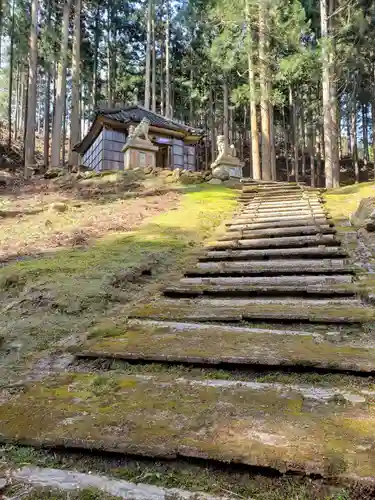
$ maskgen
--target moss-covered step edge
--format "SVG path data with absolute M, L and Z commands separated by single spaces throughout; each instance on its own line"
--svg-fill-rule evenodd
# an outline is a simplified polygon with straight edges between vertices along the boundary
M 288 247 L 297 248 L 306 246 L 329 245 L 338 246 L 342 243 L 333 235 L 324 235 L 316 234 L 318 235 L 297 236 L 255 239 L 231 240 L 208 242 L 205 246 L 205 248 L 224 248 L 222 249 L 231 248 L 284 248 Z
M 327 220 L 325 218 L 317 219 L 311 217 L 304 220 L 290 221 L 285 221 L 266 223 L 239 223 L 234 220 L 230 222 L 226 223 L 226 230 L 229 231 L 246 230 L 267 229 L 271 229 L 289 227 L 295 227 L 303 225 L 309 225 L 307 226 L 316 225 L 323 225 L 327 224 Z
M 189 284 L 179 283 L 174 285 L 170 285 L 163 289 L 164 296 L 186 296 L 223 295 L 237 295 L 252 297 L 261 297 L 262 295 L 271 296 L 282 296 L 286 295 L 294 297 L 302 296 L 323 297 L 331 297 L 335 296 L 350 297 L 359 296 L 365 298 L 367 297 L 364 290 L 355 284 L 330 286 L 331 285 L 303 284 L 292 285 L 274 284 L 257 284 L 249 285 L 227 284 Z
M 264 237 L 265 238 L 281 236 L 296 236 L 300 235 L 323 234 L 336 234 L 336 229 L 327 225 L 321 226 L 312 225 L 312 226 L 295 227 L 287 228 L 281 228 L 257 230 L 241 230 L 228 232 L 217 239 L 220 241 L 238 239 L 255 239 Z
M 236 258 L 241 259 L 255 259 L 263 257 L 272 257 L 272 259 L 277 259 L 292 255 L 298 258 L 320 257 L 324 258 L 331 257 L 337 257 L 348 258 L 348 254 L 343 247 L 332 247 L 316 246 L 316 247 L 277 249 L 264 249 L 242 250 L 220 250 L 204 251 L 198 254 L 199 260 L 208 260 L 213 259 L 217 260 L 232 259 Z
M 355 272 L 356 268 L 350 263 L 349 259 L 340 259 L 324 258 L 319 261 L 315 260 L 291 258 L 277 259 L 262 261 L 237 261 L 233 260 L 229 262 L 225 261 L 199 262 L 191 270 L 195 272 L 198 271 L 210 273 L 219 272 L 217 271 L 228 273 L 240 271 L 255 271 L 260 272 L 270 270 L 281 271 L 290 269 L 296 271 L 296 273 L 305 272 L 309 273 L 313 272 L 321 274 L 327 271 L 338 272 L 346 272 L 348 273 Z
M 238 364 L 319 368 L 333 370 L 375 373 L 375 341 L 370 334 L 363 333 L 361 337 L 341 333 L 327 329 L 327 334 L 302 331 L 234 327 L 227 325 L 207 325 L 203 324 L 148 321 L 129 321 L 125 328 L 118 327 L 117 331 L 101 329 L 92 332 L 92 338 L 71 350 L 78 356 L 86 357 L 167 362 L 180 362 L 216 365 L 222 363 Z
M 347 392 L 334 388 L 330 389 L 306 386 L 291 386 L 278 384 L 214 380 L 191 380 L 168 377 L 97 375 L 72 373 L 48 378 L 25 387 L 22 392 L 1 398 L 0 411 L 0 441 L 47 446 L 64 446 L 159 457 L 193 457 L 274 468 L 284 472 L 290 470 L 322 475 L 326 477 L 375 478 L 374 430 L 375 426 L 375 393 L 357 391 Z
M 349 304 L 345 301 L 323 301 L 307 299 L 297 300 L 277 300 L 250 299 L 208 299 L 201 298 L 187 299 L 181 298 L 179 299 L 168 299 L 156 301 L 152 303 L 133 307 L 128 315 L 129 318 L 140 319 L 187 321 L 215 321 L 238 322 L 255 319 L 268 320 L 306 321 L 316 323 L 367 323 L 375 320 L 375 310 L 370 307 Z

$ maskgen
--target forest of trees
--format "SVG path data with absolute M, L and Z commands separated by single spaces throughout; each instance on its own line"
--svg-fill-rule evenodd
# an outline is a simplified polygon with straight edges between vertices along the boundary
M 310 182 L 314 186 L 318 173 L 324 172 L 327 187 L 338 186 L 340 176 L 340 158 L 349 158 L 355 181 L 373 159 L 375 140 L 375 0 L 120 0 L 0 0 L 0 120 L 7 131 L 6 146 L 10 151 L 14 142 L 24 143 L 24 172 L 27 177 L 35 164 L 36 136 L 44 144 L 43 161 L 44 166 L 75 165 L 79 160 L 71 149 L 88 129 L 95 109 L 138 103 L 167 117 L 178 119 L 207 131 L 205 160 L 207 165 L 215 157 L 216 139 L 227 121 L 230 143 L 234 143 L 240 157 L 249 163 L 254 178 L 275 179 L 281 156 L 288 175 L 298 179 L 310 173 Z

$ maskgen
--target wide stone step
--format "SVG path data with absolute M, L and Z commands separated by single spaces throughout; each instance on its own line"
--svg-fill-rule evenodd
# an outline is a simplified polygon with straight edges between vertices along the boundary
M 206 248 L 210 249 L 251 248 L 277 248 L 299 247 L 323 245 L 331 245 L 336 246 L 340 244 L 339 240 L 336 239 L 334 235 L 329 234 L 325 235 L 317 234 L 319 235 L 297 236 L 271 238 L 251 239 L 220 241 L 215 242 L 207 245 Z
M 285 284 L 280 284 L 280 280 L 267 280 L 267 285 L 261 280 L 254 280 L 254 283 L 248 284 L 239 284 L 235 282 L 223 283 L 214 283 L 219 279 L 213 279 L 208 283 L 182 283 L 169 286 L 163 290 L 164 296 L 173 297 L 223 296 L 260 297 L 275 297 L 279 298 L 286 295 L 290 297 L 300 298 L 305 297 L 354 297 L 358 289 L 345 283 L 340 288 L 340 284 L 331 285 L 324 282 L 318 284 L 309 282 L 305 280 L 300 284 L 293 282 L 293 285 Z
M 349 259 L 337 258 L 327 258 L 321 260 L 313 259 L 284 258 L 277 258 L 267 261 L 241 261 L 219 262 L 215 261 L 211 262 L 198 262 L 193 269 L 205 272 L 216 272 L 235 273 L 239 271 L 255 270 L 260 271 L 270 269 L 280 270 L 287 269 L 303 269 L 309 272 L 315 272 L 328 269 L 340 272 L 352 273 L 354 269 L 350 264 Z
M 205 299 L 201 298 L 189 299 L 166 299 L 136 307 L 129 313 L 129 318 L 179 321 L 226 322 L 238 322 L 255 319 L 291 321 L 295 322 L 304 321 L 315 323 L 366 323 L 375 319 L 375 312 L 372 308 L 363 306 L 359 301 L 349 304 L 347 300 L 319 300 L 305 299 L 301 300 L 289 299 L 282 300 L 260 299 Z
M 297 248 L 277 249 L 264 249 L 242 250 L 217 250 L 207 251 L 198 259 L 202 261 L 213 260 L 250 260 L 259 259 L 261 260 L 276 259 L 280 257 L 289 257 L 291 256 L 299 258 L 315 258 L 317 259 L 331 257 L 347 257 L 347 254 L 342 247 L 330 247 L 318 246 L 316 247 Z
M 285 259 L 283 260 L 277 259 L 269 261 L 231 261 L 223 262 L 213 261 L 199 262 L 193 267 L 185 271 L 186 275 L 234 275 L 258 275 L 271 273 L 272 274 L 314 274 L 337 273 L 352 274 L 355 272 L 355 268 L 349 265 L 343 260 L 339 259 L 335 260 L 329 259 L 321 260 Z
M 266 200 L 262 201 L 253 199 L 250 203 L 246 205 L 246 209 L 259 207 L 277 209 L 281 210 L 285 208 L 294 207 L 297 209 L 301 207 L 306 207 L 310 206 L 321 207 L 322 203 L 318 200 L 310 200 L 304 199 L 293 201 L 289 201 L 288 203 L 282 202 L 275 202 Z
M 237 276 L 232 275 L 236 273 L 229 273 L 225 277 L 225 271 L 219 272 L 211 271 L 213 276 L 209 277 L 210 271 L 204 272 L 193 271 L 185 273 L 189 278 L 183 278 L 178 282 L 183 286 L 193 285 L 198 289 L 204 290 L 206 286 L 213 285 L 219 286 L 221 285 L 230 287 L 235 291 L 237 287 L 259 285 L 275 286 L 282 285 L 296 286 L 301 285 L 305 286 L 314 285 L 331 285 L 350 284 L 353 282 L 351 274 L 332 274 L 336 271 L 331 270 L 331 274 L 323 274 L 326 270 L 321 270 L 322 274 L 307 274 L 300 270 L 300 274 L 296 271 L 289 270 L 281 271 L 271 269 L 257 272 L 251 269 L 249 270 L 237 271 Z
M 299 226 L 278 228 L 272 228 L 248 230 L 234 231 L 229 231 L 218 239 L 220 241 L 226 240 L 243 239 L 271 238 L 281 236 L 290 236 L 320 234 L 336 234 L 336 229 L 326 224 L 324 225 Z
M 92 357 L 104 357 L 131 360 L 164 361 L 209 364 L 233 363 L 237 364 L 273 366 L 307 367 L 334 370 L 364 372 L 375 372 L 375 340 L 364 333 L 360 339 L 349 332 L 343 333 L 330 330 L 315 332 L 298 330 L 236 327 L 225 325 L 212 325 L 193 323 L 182 323 L 147 321 L 130 321 L 123 331 L 109 337 L 105 330 L 101 330 L 102 337 L 95 337 L 74 348 L 74 352 L 79 356 Z
M 248 198 L 252 200 L 249 204 L 255 205 L 261 203 L 270 206 L 283 207 L 286 205 L 282 201 L 278 201 L 268 197 L 269 198 L 263 197 L 259 198 L 255 196 L 248 196 Z M 322 203 L 322 199 L 316 196 L 302 196 L 295 200 L 290 202 L 296 205 L 310 203 L 321 205 Z M 244 198 L 247 196 L 240 195 Z
M 286 191 L 287 192 L 292 191 L 303 192 L 303 190 L 298 186 L 292 186 L 285 185 L 281 186 L 274 186 L 270 187 L 266 186 L 257 186 L 256 189 L 257 192 L 260 193 L 265 191 L 270 193 L 270 194 L 274 193 L 278 193 Z M 252 187 L 243 186 L 241 191 L 244 193 L 251 192 L 255 189 Z
M 325 214 L 328 212 L 320 206 L 314 207 L 310 207 L 308 206 L 296 208 L 294 207 L 285 207 L 281 209 L 277 208 L 277 209 L 270 207 L 264 207 L 261 205 L 257 207 L 245 207 L 240 213 L 247 214 L 267 215 L 270 214 L 280 214 L 281 216 L 286 215 L 300 215 L 307 212 L 308 214 L 312 213 L 319 214 Z
M 315 219 L 314 214 L 310 213 L 308 214 L 302 214 L 298 215 L 294 214 L 290 215 L 267 215 L 267 216 L 256 214 L 251 215 L 244 213 L 239 214 L 235 219 L 237 223 L 269 223 L 278 222 L 295 221 L 303 219 L 307 217 L 313 216 Z M 330 215 L 317 215 L 317 220 L 325 217 L 328 222 L 332 220 Z
M 67 373 L 28 384 L 16 394 L 1 398 L 0 411 L 2 419 L 0 438 L 3 442 L 52 447 L 67 447 L 166 458 L 193 457 L 272 468 L 283 472 L 290 471 L 353 479 L 375 477 L 374 434 L 373 430 L 374 392 L 359 390 L 285 384 L 178 378 L 171 376 L 132 376 Z
M 311 214 L 309 213 L 318 214 L 327 214 L 326 210 L 321 207 L 310 207 L 308 206 L 296 208 L 292 207 L 286 207 L 282 209 L 277 208 L 277 209 L 270 207 L 265 207 L 259 206 L 254 208 L 250 207 L 246 207 L 241 213 L 245 214 L 258 215 L 278 214 L 283 215 L 291 215 L 296 214 L 300 215 L 304 213 Z
M 318 219 L 311 217 L 304 220 L 290 221 L 278 221 L 272 222 L 258 223 L 254 222 L 249 224 L 239 223 L 235 220 L 226 224 L 227 228 L 227 231 L 248 230 L 262 229 L 285 228 L 302 226 L 321 225 L 326 225 L 328 222 L 326 218 L 318 218 Z M 328 227 L 332 227 L 330 223 Z

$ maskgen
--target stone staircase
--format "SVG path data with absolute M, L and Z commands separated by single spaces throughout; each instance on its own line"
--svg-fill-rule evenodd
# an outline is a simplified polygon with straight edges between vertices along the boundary
M 187 270 L 179 282 L 170 285 L 152 302 L 131 309 L 125 330 L 94 335 L 76 349 L 76 358 L 113 359 L 171 365 L 192 364 L 206 368 L 202 376 L 189 378 L 164 371 L 126 375 L 119 373 L 103 375 L 103 390 L 99 391 L 90 373 L 65 373 L 35 384 L 0 407 L 0 440 L 50 446 L 76 447 L 158 457 L 193 457 L 330 477 L 360 480 L 375 478 L 375 392 L 358 384 L 345 382 L 348 372 L 359 380 L 375 372 L 374 327 L 374 310 L 363 301 L 356 284 L 356 270 L 341 245 L 331 220 L 324 207 L 320 192 L 294 184 L 253 183 L 244 181 L 241 197 L 242 209 L 227 225 L 225 233 L 205 247 L 195 266 Z M 298 383 L 300 372 L 342 373 L 342 383 L 335 385 Z M 288 370 L 294 381 L 263 381 L 255 376 L 231 377 L 232 367 L 238 367 L 246 374 Z M 216 374 L 218 365 L 229 373 L 227 377 Z M 17 426 L 12 417 L 19 414 Z

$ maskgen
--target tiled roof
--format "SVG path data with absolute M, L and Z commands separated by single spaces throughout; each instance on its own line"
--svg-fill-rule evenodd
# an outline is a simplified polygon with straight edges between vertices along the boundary
M 139 105 L 133 105 L 128 107 L 113 109 L 100 109 L 96 111 L 94 120 L 88 132 L 81 142 L 75 145 L 73 150 L 82 154 L 87 150 L 100 132 L 102 126 L 101 121 L 109 120 L 116 121 L 125 125 L 130 122 L 137 123 L 141 122 L 143 118 L 147 118 L 152 126 L 183 133 L 185 135 L 190 135 L 195 136 L 198 141 L 203 134 L 203 130 L 191 127 L 174 119 L 170 119 L 146 109 Z
M 202 135 L 202 130 L 191 127 L 183 123 L 162 116 L 138 105 L 134 105 L 130 107 L 107 110 L 103 109 L 97 111 L 97 116 L 102 116 L 105 118 L 125 123 L 132 122 L 140 122 L 143 118 L 147 118 L 152 126 L 188 133 L 191 133 L 195 135 Z

